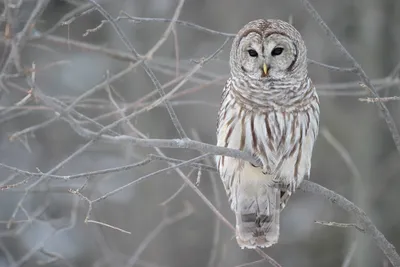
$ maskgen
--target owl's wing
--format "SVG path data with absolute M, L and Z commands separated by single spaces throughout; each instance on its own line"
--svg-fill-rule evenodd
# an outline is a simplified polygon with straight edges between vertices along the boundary
M 223 87 L 220 103 L 220 108 L 218 112 L 217 121 L 217 136 L 219 132 L 221 125 L 221 121 L 223 121 L 221 118 L 222 115 L 223 117 L 226 112 L 226 109 L 223 104 L 229 92 L 231 85 L 231 78 L 229 78 L 225 84 L 224 89 Z

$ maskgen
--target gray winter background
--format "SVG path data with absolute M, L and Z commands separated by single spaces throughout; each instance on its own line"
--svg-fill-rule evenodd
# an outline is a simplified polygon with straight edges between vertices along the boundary
M 121 35 L 89 1 L 71 0 L 34 1 L 30 0 L 6 0 L 2 3 L 0 57 L 0 175 L 0 266 L 90 266 L 201 267 L 273 266 L 253 250 L 242 250 L 238 247 L 232 231 L 222 219 L 235 223 L 218 175 L 204 167 L 200 169 L 186 166 L 179 169 L 172 167 L 178 162 L 148 155 L 162 155 L 173 159 L 188 160 L 205 153 L 191 149 L 142 147 L 111 137 L 128 136 L 152 139 L 175 139 L 180 137 L 154 84 L 123 41 Z M 144 59 L 160 83 L 188 138 L 214 145 L 217 113 L 222 88 L 229 73 L 228 60 L 231 40 L 211 59 L 203 61 L 219 49 L 229 35 L 235 33 L 248 21 L 260 18 L 276 18 L 292 22 L 305 39 L 309 59 L 332 66 L 348 68 L 353 67 L 299 0 L 186 0 L 178 11 L 179 0 L 98 0 L 99 4 L 110 14 L 127 39 Z M 364 210 L 377 227 L 394 246 L 400 248 L 399 165 L 400 158 L 390 131 L 376 104 L 365 101 L 369 95 L 356 73 L 326 67 L 310 62 L 309 73 L 315 84 L 321 100 L 321 129 L 312 160 L 311 180 L 344 196 Z M 356 218 L 320 196 L 299 190 L 291 199 L 281 218 L 281 235 L 278 245 L 262 250 L 283 267 L 332 266 L 374 267 L 391 265 L 374 240 L 352 225 L 327 226 L 326 222 L 357 223 Z M 312 4 L 343 45 L 363 68 L 381 97 L 390 97 L 384 102 L 394 119 L 395 126 L 400 127 L 399 84 L 400 40 L 400 2 L 396 0 L 311 0 Z M 130 115 L 127 119 L 105 131 L 110 140 L 92 135 L 109 124 Z M 215 213 L 183 179 L 189 179 L 220 214 Z M 172 19 L 175 13 L 183 23 L 171 24 L 169 20 L 158 20 L 150 18 Z M 198 162 L 214 167 L 211 156 Z M 218 32 L 197 29 L 193 23 Z M 103 173 L 91 172 L 114 168 Z M 131 166 L 146 159 L 140 166 Z

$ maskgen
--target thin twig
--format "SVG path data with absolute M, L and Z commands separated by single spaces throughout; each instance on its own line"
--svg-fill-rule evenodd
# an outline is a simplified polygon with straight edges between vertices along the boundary
M 208 267 L 212 267 L 216 265 L 215 262 L 219 253 L 218 244 L 220 239 L 221 221 L 217 218 L 216 217 L 215 221 L 213 237 L 213 244 L 210 250 L 210 257 L 207 265 Z M 213 192 L 215 200 L 215 207 L 219 210 L 220 210 L 222 206 L 220 193 L 218 189 L 217 182 L 218 179 L 216 173 L 212 172 L 210 172 L 210 179 Z M 201 141 L 200 137 L 198 133 L 198 132 L 193 130 L 192 133 L 194 137 L 197 141 Z M 204 160 L 208 165 L 212 165 L 212 161 L 208 158 Z M 199 179 L 198 183 L 196 180 L 196 185 L 201 182 L 200 181 Z M 263 261 L 266 259 L 262 259 Z
M 175 24 L 181 12 L 185 0 L 179 0 L 179 2 L 176 8 L 173 16 L 170 23 L 169 23 L 167 28 L 161 37 L 162 38 L 159 38 L 157 42 L 146 54 L 148 59 L 150 59 L 152 58 L 154 54 L 158 49 L 167 39 L 172 32 Z
M 362 182 L 362 179 L 361 174 L 359 170 L 355 164 L 348 151 L 330 132 L 327 128 L 325 128 L 325 127 L 321 129 L 321 133 L 325 138 L 339 154 L 345 162 L 351 172 L 353 176 L 356 180 L 358 182 Z
M 89 0 L 92 4 L 96 6 L 97 10 L 108 20 L 116 31 L 118 35 L 126 46 L 134 56 L 135 58 L 139 59 L 139 54 L 125 35 L 121 29 L 111 16 L 106 10 L 93 0 Z M 165 93 L 160 83 L 153 72 L 148 65 L 148 63 L 143 59 L 139 60 L 139 62 L 142 67 L 145 71 L 155 86 L 159 93 L 161 97 L 165 97 Z M 165 103 L 167 110 L 176 129 L 178 133 L 181 138 L 186 138 L 187 136 L 181 124 L 178 119 L 176 114 L 174 110 L 166 98 Z M 181 0 L 180 4 L 176 10 L 174 16 L 178 16 L 181 10 L 184 1 Z M 173 25 L 173 21 L 170 23 Z
M 69 25 L 78 18 L 89 13 L 93 10 L 93 5 L 90 3 L 86 3 L 78 7 L 67 13 L 57 22 L 49 29 L 44 32 L 37 34 L 30 39 L 33 40 L 40 39 L 52 33 L 60 27 L 60 26 Z
M 173 22 L 178 25 L 180 25 L 194 29 L 212 34 L 230 38 L 233 39 L 236 35 L 237 34 L 218 31 L 208 28 L 201 26 L 197 24 L 185 21 L 177 20 Z M 169 22 L 169 23 L 173 21 L 172 19 L 162 18 L 151 18 L 132 16 L 123 11 L 121 12 L 125 17 L 121 16 L 117 18 L 120 20 L 129 20 L 136 23 L 147 22 L 160 22 L 162 23 Z M 104 21 L 105 24 L 108 21 Z
M 336 227 L 345 228 L 349 228 L 353 227 L 357 229 L 359 231 L 363 233 L 366 231 L 356 224 L 352 223 L 339 223 L 335 222 L 319 221 L 315 221 L 315 223 L 326 226 Z
M 173 194 L 164 201 L 158 205 L 165 206 L 178 196 L 183 190 L 187 185 L 184 183 L 183 183 L 174 194 Z M 190 177 L 189 173 L 187 176 Z
M 318 195 L 322 196 L 333 203 L 337 205 L 357 218 L 358 223 L 362 229 L 364 229 L 365 233 L 374 239 L 377 245 L 390 261 L 394 267 L 400 267 L 400 257 L 395 248 L 376 227 L 370 219 L 365 213 L 365 212 L 358 207 L 353 203 L 342 196 L 320 185 L 314 183 L 310 181 L 305 180 L 301 183 L 299 188 L 303 191 L 312 193 Z
M 198 161 L 208 156 L 209 156 L 209 154 L 205 154 L 183 162 L 154 172 L 143 176 L 137 179 L 118 188 L 111 191 L 96 199 L 90 202 L 95 203 L 101 201 L 114 194 L 117 193 L 126 188 L 139 183 L 142 182 L 148 178 L 167 171 L 175 169 L 179 167 L 181 167 L 189 165 L 194 162 Z
M 89 219 L 84 222 L 88 223 L 92 223 L 104 226 L 121 232 L 124 233 L 131 234 L 131 232 L 120 228 L 103 222 L 93 220 Z
M 344 47 L 338 39 L 327 25 L 323 20 L 316 10 L 311 4 L 308 0 L 300 0 L 303 4 L 307 10 L 314 19 L 320 26 L 333 43 L 337 46 L 342 54 L 350 61 L 354 68 L 356 68 L 356 72 L 360 79 L 366 86 L 370 95 L 375 98 L 379 98 L 378 94 L 370 79 L 360 65 L 348 51 Z M 400 135 L 395 122 L 388 109 L 382 101 L 375 102 L 385 120 L 392 135 L 394 142 L 399 153 L 400 153 Z
M 32 27 L 39 18 L 43 12 L 50 0 L 38 0 L 34 9 L 30 15 L 23 28 L 20 32 L 15 35 L 11 41 L 11 50 L 8 57 L 5 61 L 5 63 L 2 67 L 1 72 L 2 75 L 6 72 L 9 67 L 11 63 L 19 65 L 19 54 L 21 50 L 25 45 L 29 38 Z M 4 77 L 0 77 L 1 80 Z
M 168 226 L 185 218 L 193 213 L 193 208 L 190 203 L 186 202 L 185 205 L 185 209 L 181 212 L 172 217 L 165 217 L 157 226 L 153 231 L 151 231 L 141 243 L 138 248 L 135 252 L 131 257 L 128 262 L 125 266 L 128 267 L 134 266 L 139 259 L 139 257 L 141 254 L 149 244 L 162 230 Z
M 357 69 L 355 67 L 351 68 L 346 68 L 333 66 L 326 64 L 310 59 L 308 59 L 308 63 L 310 63 L 316 65 L 321 66 L 334 71 L 345 72 L 353 72 L 353 73 L 357 71 Z
M 381 102 L 398 101 L 400 100 L 400 96 L 392 96 L 390 97 L 386 97 L 370 98 L 359 98 L 358 100 L 362 102 L 372 103 Z

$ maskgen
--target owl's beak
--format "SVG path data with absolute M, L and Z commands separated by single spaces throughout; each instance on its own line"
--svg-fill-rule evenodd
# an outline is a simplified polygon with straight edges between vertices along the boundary
M 264 77 L 268 75 L 268 68 L 266 63 L 264 63 L 263 66 L 263 75 L 262 76 Z

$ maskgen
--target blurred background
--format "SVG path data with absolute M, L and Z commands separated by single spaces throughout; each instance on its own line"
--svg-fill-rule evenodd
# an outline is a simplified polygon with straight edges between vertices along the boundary
M 216 173 L 186 167 L 149 176 L 139 183 L 124 187 L 141 177 L 170 166 L 168 162 L 156 161 L 136 168 L 68 179 L 44 177 L 40 173 L 66 176 L 134 164 L 154 154 L 185 160 L 201 155 L 198 151 L 179 149 L 153 149 L 123 144 L 95 141 L 79 136 L 63 117 L 69 114 L 83 127 L 95 131 L 123 117 L 134 113 L 159 98 L 156 88 L 141 66 L 135 66 L 132 55 L 110 23 L 101 24 L 104 17 L 86 1 L 72 0 L 30 1 L 24 0 L 4 0 L 1 7 L 0 162 L 26 172 L 17 171 L 3 166 L 0 170 L 0 266 L 95 266 L 198 267 L 269 266 L 254 250 L 240 250 L 231 230 L 181 178 L 186 177 L 194 183 L 200 181 L 198 188 L 226 219 L 234 223 L 222 185 Z M 222 88 L 229 74 L 228 59 L 231 41 L 227 43 L 220 53 L 192 75 L 186 77 L 201 59 L 212 54 L 222 45 L 228 34 L 234 34 L 248 21 L 260 18 L 276 18 L 292 22 L 305 39 L 309 59 L 340 67 L 352 67 L 297 0 L 185 0 L 179 16 L 180 20 L 194 23 L 222 33 L 215 34 L 179 24 L 174 26 L 171 33 L 147 62 L 167 94 L 183 79 L 187 80 L 169 99 L 189 138 L 215 145 L 216 118 Z M 321 130 L 313 156 L 311 180 L 341 194 L 363 209 L 392 244 L 400 249 L 399 170 L 399 156 L 390 133 L 375 104 L 359 101 L 368 96 L 354 73 L 335 71 L 310 63 L 309 73 L 317 87 L 321 101 Z M 321 225 L 314 221 L 355 222 L 354 218 L 323 198 L 299 191 L 291 198 L 281 217 L 281 235 L 278 245 L 263 250 L 284 267 L 327 266 L 349 266 L 362 267 L 390 266 L 372 239 L 352 228 L 340 228 Z M 343 44 L 365 70 L 382 97 L 399 95 L 399 72 L 395 67 L 400 61 L 400 2 L 395 0 L 316 0 L 311 2 Z M 105 0 L 97 2 L 113 16 L 126 36 L 140 54 L 144 55 L 158 43 L 169 25 L 169 21 L 128 19 L 127 15 L 148 18 L 172 18 L 178 5 L 178 0 Z M 128 135 L 144 138 L 180 138 L 165 108 L 164 104 L 136 115 L 112 128 L 112 135 Z M 400 107 L 395 100 L 386 103 L 399 128 Z M 72 103 L 71 113 L 62 114 L 51 103 L 65 108 Z M 32 92 L 26 78 L 38 86 Z M 215 165 L 211 157 L 201 162 L 210 165 Z M 28 20 L 35 11 L 38 19 Z

